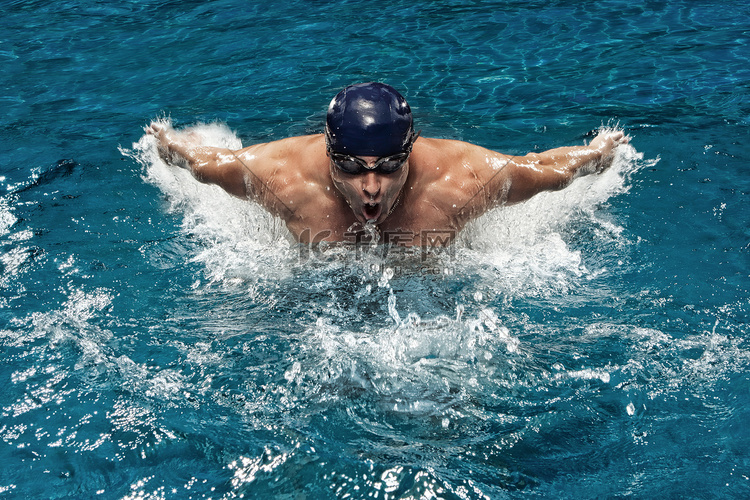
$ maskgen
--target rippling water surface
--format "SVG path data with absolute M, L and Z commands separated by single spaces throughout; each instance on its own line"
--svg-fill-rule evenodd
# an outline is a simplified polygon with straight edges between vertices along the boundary
M 277 5 L 234 2 L 8 2 L 1 22 L 0 158 L 0 495 L 15 498 L 739 498 L 750 495 L 750 443 L 744 426 L 750 416 L 750 298 L 750 224 L 748 6 L 741 2 L 448 2 L 292 1 Z M 386 247 L 305 249 L 294 244 L 282 224 L 259 210 L 160 162 L 142 126 L 157 117 L 194 130 L 208 144 L 233 147 L 320 131 L 327 102 L 345 84 L 370 80 L 387 81 L 404 92 L 425 136 L 463 139 L 513 155 L 584 142 L 601 126 L 619 126 L 633 137 L 605 174 L 580 179 L 564 191 L 539 195 L 527 203 L 491 212 L 467 228 L 455 246 L 439 252 L 403 251 Z

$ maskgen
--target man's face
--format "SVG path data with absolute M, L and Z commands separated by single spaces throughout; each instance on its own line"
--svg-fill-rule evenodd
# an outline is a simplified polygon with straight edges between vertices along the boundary
M 375 224 L 383 222 L 390 213 L 397 201 L 399 194 L 407 179 L 409 166 L 407 161 L 400 169 L 390 174 L 386 174 L 375 171 L 368 171 L 363 173 L 349 174 L 342 171 L 331 162 L 330 167 L 332 180 L 334 184 L 344 197 L 351 208 L 358 221 L 364 224 L 369 221 Z M 358 156 L 371 167 L 380 158 L 367 156 Z

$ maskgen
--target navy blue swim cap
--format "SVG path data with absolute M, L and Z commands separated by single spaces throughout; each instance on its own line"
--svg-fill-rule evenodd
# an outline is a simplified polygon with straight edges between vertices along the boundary
M 413 120 L 410 108 L 405 99 L 391 86 L 379 83 L 365 83 L 348 86 L 334 97 L 328 108 L 326 125 L 330 149 L 335 152 L 356 156 L 372 156 L 383 157 L 398 154 L 405 151 L 409 145 L 413 134 Z

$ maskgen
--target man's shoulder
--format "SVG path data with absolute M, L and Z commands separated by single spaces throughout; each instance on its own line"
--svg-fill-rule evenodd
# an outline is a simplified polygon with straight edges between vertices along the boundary
M 420 138 L 414 146 L 414 174 L 410 188 L 424 201 L 442 209 L 447 213 L 456 207 L 468 207 L 468 203 L 480 202 L 485 198 L 477 195 L 499 184 L 505 184 L 507 177 L 504 168 L 512 158 L 506 155 L 466 142 L 454 140 Z M 471 210 L 478 208 L 472 205 Z M 419 148 L 419 141 L 423 141 Z
M 412 164 L 417 165 L 417 169 L 428 171 L 439 168 L 441 173 L 463 171 L 467 173 L 472 172 L 480 177 L 484 174 L 494 175 L 499 167 L 508 162 L 512 157 L 465 141 L 446 139 L 424 138 L 420 137 L 415 144 L 412 155 Z
M 306 213 L 317 202 L 329 192 L 332 186 L 328 173 L 324 139 L 319 135 L 296 136 L 265 143 L 254 149 L 248 148 L 248 154 L 253 156 L 254 170 L 265 187 L 272 195 L 273 201 L 284 207 L 276 210 L 287 221 L 299 213 Z
M 412 157 L 415 161 L 420 163 L 439 164 L 447 167 L 465 165 L 463 166 L 476 164 L 481 165 L 487 157 L 506 157 L 504 155 L 480 146 L 467 142 L 459 140 L 421 137 L 415 142 Z
M 471 147 L 471 144 L 458 140 L 434 138 L 424 137 L 420 137 L 414 145 L 412 154 L 418 157 L 428 159 L 438 159 L 447 155 L 459 155 L 466 151 L 467 147 Z
M 297 136 L 289 137 L 269 142 L 262 145 L 263 148 L 278 154 L 290 155 L 308 155 L 314 152 L 325 155 L 325 142 L 322 134 L 313 134 L 311 135 Z
M 290 166 L 295 166 L 297 170 L 303 170 L 311 164 L 317 165 L 326 160 L 325 144 L 322 134 L 299 136 L 290 137 L 264 143 L 256 144 L 242 149 L 241 156 L 246 160 L 252 160 L 267 169 L 272 170 L 280 168 L 286 169 Z
M 273 174 L 277 181 L 297 189 L 307 189 L 312 185 L 329 183 L 328 164 L 324 140 L 322 134 L 295 136 L 268 143 L 266 153 Z

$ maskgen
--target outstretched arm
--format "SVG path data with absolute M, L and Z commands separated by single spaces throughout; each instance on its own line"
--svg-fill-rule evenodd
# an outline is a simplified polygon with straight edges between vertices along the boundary
M 248 189 L 254 181 L 248 167 L 241 159 L 243 152 L 223 148 L 202 146 L 197 137 L 188 133 L 175 131 L 171 126 L 161 123 L 153 122 L 146 128 L 146 132 L 154 136 L 157 140 L 157 144 L 160 156 L 166 163 L 189 169 L 195 178 L 203 183 L 216 184 L 232 195 L 245 199 L 249 197 Z
M 540 153 L 531 153 L 523 157 L 510 158 L 506 167 L 505 185 L 503 187 L 500 201 L 507 204 L 522 202 L 543 191 L 557 190 L 565 188 L 577 177 L 594 173 L 600 173 L 611 166 L 616 147 L 629 141 L 622 131 L 603 131 L 598 134 L 589 145 L 557 148 Z

